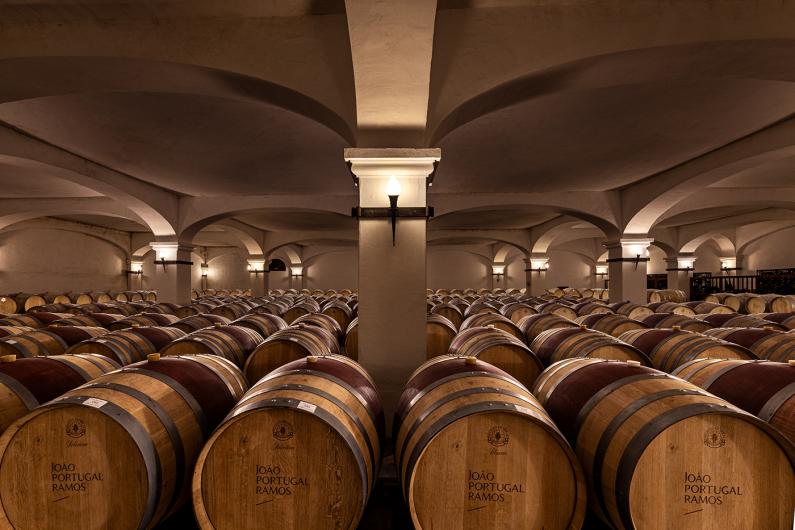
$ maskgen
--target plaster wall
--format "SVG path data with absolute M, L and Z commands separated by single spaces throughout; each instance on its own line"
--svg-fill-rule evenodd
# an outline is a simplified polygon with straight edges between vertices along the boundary
M 758 269 L 789 268 L 795 267 L 795 228 L 791 228 L 767 236 L 751 244 L 746 248 L 742 274 L 754 274 Z
M 49 293 L 81 292 L 97 290 L 109 290 L 118 291 L 127 289 L 127 280 L 124 271 L 126 267 L 126 254 L 121 248 L 95 237 L 71 231 L 47 229 L 26 229 L 0 233 L 0 292 L 6 293 L 17 292 Z
M 309 289 L 352 289 L 356 289 L 358 284 L 358 252 L 354 248 L 337 251 L 333 251 L 319 255 L 304 264 L 304 286 Z

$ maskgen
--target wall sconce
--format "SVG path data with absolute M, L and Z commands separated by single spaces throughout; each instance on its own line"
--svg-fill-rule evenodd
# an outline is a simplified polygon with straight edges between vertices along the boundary
M 736 258 L 720 258 L 721 270 L 725 272 L 736 270 L 741 270 L 737 266 L 737 262 Z
M 248 260 L 248 271 L 256 275 L 260 273 L 265 273 L 265 260 Z
M 505 265 L 501 264 L 496 264 L 492 266 L 492 274 L 496 279 L 499 283 L 501 277 L 505 274 Z
M 649 246 L 654 240 L 650 238 L 627 238 L 619 240 L 622 250 L 622 258 L 609 259 L 608 261 L 621 261 L 625 262 L 629 261 L 634 263 L 634 267 L 637 271 L 640 261 L 649 261 Z M 627 255 L 632 257 L 626 258 Z
M 525 270 L 542 273 L 549 269 L 549 258 L 530 258 L 530 268 Z
M 128 274 L 141 275 L 142 275 L 143 269 L 143 262 L 141 261 L 131 261 L 130 266 L 130 270 L 126 271 Z
M 677 265 L 679 270 L 690 271 L 694 270 L 694 266 L 695 258 L 689 257 L 682 258 L 681 257 L 677 259 Z
M 389 208 L 365 207 L 352 207 L 352 217 L 359 219 L 363 218 L 368 219 L 387 218 L 391 220 L 393 247 L 396 243 L 396 226 L 397 218 L 424 218 L 429 219 L 433 217 L 434 213 L 433 207 L 398 207 L 397 204 L 401 189 L 400 183 L 393 174 L 389 179 L 385 191 L 390 203 Z
M 172 264 L 181 265 L 193 265 L 193 262 L 188 260 L 181 260 L 177 259 L 180 246 L 178 242 L 153 242 L 149 244 L 156 253 L 155 262 L 162 264 L 164 271 L 166 270 L 166 265 Z
M 209 269 L 209 265 L 206 263 L 202 263 L 201 266 L 201 277 L 203 278 L 207 278 L 208 276 Z
M 301 266 L 291 266 L 290 269 L 292 278 L 293 277 L 301 277 L 303 273 L 303 267 Z
M 608 265 L 606 264 L 599 263 L 595 265 L 595 276 L 599 276 L 603 277 L 608 275 Z

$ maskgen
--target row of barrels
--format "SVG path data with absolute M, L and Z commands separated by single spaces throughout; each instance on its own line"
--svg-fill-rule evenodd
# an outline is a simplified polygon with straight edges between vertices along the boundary
M 399 402 L 395 423 L 395 457 L 404 493 L 416 528 L 581 528 L 586 505 L 615 528 L 701 528 L 716 520 L 728 528 L 779 528 L 791 515 L 794 488 L 792 444 L 773 427 L 686 382 L 633 362 L 573 359 L 552 365 L 537 379 L 533 393 L 507 372 L 474 357 L 446 356 L 430 360 L 412 375 Z M 12 527 L 53 528 L 66 522 L 79 527 L 111 517 L 120 528 L 146 528 L 169 515 L 187 498 L 192 479 L 194 506 L 201 528 L 254 528 L 259 520 L 278 521 L 289 528 L 334 527 L 355 528 L 377 475 L 383 438 L 383 415 L 375 386 L 364 370 L 347 358 L 333 355 L 304 357 L 274 370 L 243 395 L 248 384 L 235 367 L 213 356 L 153 357 L 104 376 L 38 409 L 13 426 L 0 440 L 0 484 L 0 493 L 5 521 Z M 36 439 L 44 458 L 27 459 L 30 441 Z M 682 509 L 694 506 L 707 513 L 693 517 Z M 661 484 L 658 468 L 662 463 L 667 471 Z
M 94 291 L 92 292 L 55 294 L 45 293 L 41 294 L 17 293 L 0 296 L 0 314 L 8 314 L 23 313 L 35 307 L 51 304 L 71 304 L 80 305 L 98 303 L 106 303 L 114 301 L 125 302 L 156 301 L 158 294 L 154 291 L 124 291 L 120 292 Z
M 795 295 L 762 294 L 742 293 L 716 293 L 705 296 L 705 301 L 725 305 L 731 307 L 734 312 L 746 314 L 773 313 L 788 313 L 795 312 Z

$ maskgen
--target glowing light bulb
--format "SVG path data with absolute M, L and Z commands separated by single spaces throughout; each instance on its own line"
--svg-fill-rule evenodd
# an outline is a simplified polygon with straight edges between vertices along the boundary
M 387 183 L 386 190 L 386 194 L 389 196 L 399 196 L 401 191 L 401 186 L 399 181 L 394 177 L 396 176 L 391 176 Z

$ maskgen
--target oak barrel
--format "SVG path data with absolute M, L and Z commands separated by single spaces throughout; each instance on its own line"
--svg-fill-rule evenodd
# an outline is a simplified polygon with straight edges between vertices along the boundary
M 217 325 L 211 328 L 200 329 L 174 341 L 160 349 L 160 353 L 165 356 L 199 354 L 217 355 L 230 361 L 241 367 L 245 364 L 247 358 L 264 339 L 259 333 L 249 328 L 229 325 Z
M 440 314 L 430 314 L 427 316 L 426 329 L 426 358 L 431 358 L 442 355 L 446 355 L 457 332 L 454 324 Z
M 322 313 L 310 313 L 296 318 L 292 323 L 292 325 L 303 325 L 319 327 L 329 332 L 334 337 L 338 344 L 342 344 L 344 341 L 344 331 L 336 320 L 329 315 Z
M 232 325 L 246 327 L 258 332 L 264 339 L 277 331 L 287 328 L 288 324 L 280 317 L 269 313 L 251 313 L 240 318 L 230 323 Z
M 349 357 L 355 360 L 358 360 L 358 316 L 351 321 L 351 322 L 346 331 L 344 346 L 344 353 Z
M 179 317 L 172 314 L 150 313 L 144 313 L 125 317 L 109 325 L 109 329 L 113 330 L 117 330 L 140 326 L 171 326 L 179 321 Z
M 784 363 L 762 360 L 755 361 L 708 359 L 699 359 L 686 364 L 677 369 L 673 374 L 701 387 L 769 423 L 781 431 L 791 442 L 795 443 L 795 363 Z
M 589 328 L 616 337 L 627 331 L 635 329 L 646 329 L 649 327 L 642 322 L 632 319 L 620 314 L 604 313 L 596 313 L 579 317 L 574 322 L 579 325 L 584 325 Z
M 292 326 L 276 332 L 264 340 L 249 356 L 244 367 L 244 372 L 249 382 L 254 383 L 273 370 L 287 363 L 309 356 L 329 355 L 340 353 L 336 340 L 329 332 L 322 328 L 303 325 L 305 326 Z
M 175 327 L 187 333 L 214 326 L 215 325 L 226 325 L 231 323 L 231 321 L 225 317 L 206 313 L 204 314 L 198 314 L 182 318 L 173 324 L 172 327 Z
M 651 362 L 643 352 L 632 346 L 608 334 L 582 327 L 573 328 L 557 328 L 549 329 L 539 334 L 530 344 L 530 348 L 546 366 L 561 360 L 578 357 L 626 360 L 632 360 L 650 366 Z
M 691 318 L 680 314 L 670 313 L 655 313 L 642 319 L 643 323 L 650 327 L 657 328 L 672 328 L 675 326 L 688 331 L 703 332 L 714 327 L 712 324 L 704 320 Z
M 592 510 L 612 527 L 620 530 L 655 529 L 700 530 L 704 528 L 747 529 L 789 529 L 795 506 L 795 448 L 784 436 L 759 419 L 690 383 L 656 370 L 631 363 L 589 359 L 573 359 L 551 366 L 539 379 L 533 392 L 572 445 L 582 463 L 589 485 L 589 504 Z
M 498 313 L 479 313 L 467 317 L 460 326 L 459 331 L 462 332 L 467 329 L 475 327 L 493 327 L 501 330 L 515 337 L 521 341 L 524 341 L 524 335 L 520 329 L 508 318 Z
M 795 329 L 795 313 L 788 312 L 784 313 L 763 313 L 755 315 L 766 320 L 778 323 L 784 326 L 790 330 Z
M 576 328 L 580 327 L 571 320 L 561 316 L 549 313 L 542 313 L 535 315 L 530 315 L 524 318 L 519 322 L 518 326 L 523 333 L 526 344 L 530 345 L 540 333 L 549 329 L 562 328 Z
M 693 332 L 674 328 L 670 329 L 654 329 L 627 331 L 619 339 L 634 346 L 645 353 L 651 360 L 655 368 L 666 372 L 670 372 L 685 363 L 694 359 L 705 358 L 753 359 L 757 357 L 748 349 L 729 342 Z
M 619 302 L 608 305 L 614 312 L 636 320 L 641 320 L 647 316 L 651 315 L 654 311 L 648 307 L 626 301 L 624 302 Z
M 704 332 L 705 335 L 718 338 L 744 347 L 753 352 L 758 358 L 785 363 L 795 358 L 795 335 L 771 329 L 757 328 L 716 328 Z
M 57 334 L 52 331 L 37 329 L 30 332 L 7 337 L 0 339 L 0 356 L 13 355 L 24 358 L 31 357 L 55 355 L 59 355 L 64 353 L 69 345 Z
M 395 420 L 395 459 L 402 488 L 415 528 L 428 530 L 529 529 L 581 529 L 585 513 L 586 488 L 581 467 L 569 445 L 534 397 L 517 379 L 488 363 L 469 357 L 437 357 L 425 363 L 412 375 L 399 400 Z
M 452 322 L 456 329 L 459 329 L 464 319 L 463 312 L 460 308 L 453 304 L 442 303 L 440 304 L 436 304 L 430 311 L 431 313 L 440 315 Z
M 500 314 L 507 317 L 516 324 L 523 318 L 526 316 L 539 313 L 530 305 L 520 302 L 511 302 L 500 308 Z
M 96 354 L 88 355 L 65 355 L 17 359 L 12 356 L 0 359 L 0 433 L 6 430 L 12 423 L 40 405 L 49 401 L 99 376 L 120 368 L 119 364 L 107 357 Z
M 38 408 L 11 426 L 0 439 L 0 526 L 41 530 L 71 528 L 95 528 L 142 529 L 151 528 L 189 499 L 191 471 L 205 439 L 240 398 L 227 372 L 199 356 L 192 358 L 159 358 L 155 354 L 151 359 L 102 376 Z
M 459 332 L 452 341 L 449 351 L 450 355 L 462 357 L 474 357 L 491 364 L 511 375 L 523 384 L 530 387 L 545 367 L 533 351 L 526 346 L 521 340 L 497 328 L 475 327 Z
M 205 446 L 198 460 L 193 479 L 194 508 L 200 528 L 219 530 L 268 527 L 278 521 L 278 527 L 287 529 L 356 529 L 378 473 L 384 424 L 382 406 L 374 383 L 362 367 L 345 357 L 335 355 L 299 359 L 282 366 L 259 380 L 235 407 Z

